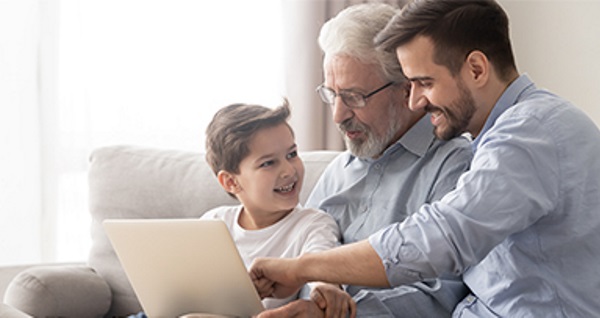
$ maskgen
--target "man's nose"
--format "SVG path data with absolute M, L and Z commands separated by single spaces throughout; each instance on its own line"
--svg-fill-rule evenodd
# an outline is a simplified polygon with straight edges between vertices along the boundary
M 350 118 L 354 115 L 353 111 L 348 107 L 346 105 L 340 96 L 336 96 L 333 103 L 331 106 L 333 114 L 333 121 L 337 124 L 339 124 Z
M 427 97 L 422 94 L 419 90 L 414 88 L 414 86 L 410 89 L 409 102 L 409 108 L 414 111 L 417 110 L 422 109 L 429 104 Z

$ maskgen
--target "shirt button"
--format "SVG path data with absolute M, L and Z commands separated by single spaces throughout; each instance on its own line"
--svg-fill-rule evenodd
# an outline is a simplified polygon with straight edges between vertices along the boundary
M 377 163 L 379 164 L 375 164 L 375 169 L 377 170 L 381 169 L 381 164 Z

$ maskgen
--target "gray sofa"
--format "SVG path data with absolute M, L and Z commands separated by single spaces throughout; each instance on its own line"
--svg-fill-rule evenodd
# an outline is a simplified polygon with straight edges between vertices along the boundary
M 101 227 L 101 222 L 107 218 L 196 218 L 215 206 L 238 203 L 220 188 L 211 170 L 200 153 L 171 150 L 143 148 L 130 146 L 112 146 L 95 150 L 90 157 L 89 186 L 90 212 L 92 216 L 91 235 L 93 244 L 86 264 L 66 264 L 0 268 L 0 287 L 4 294 L 4 302 L 0 308 L 0 317 L 27 317 L 24 313 L 36 317 L 121 317 L 142 310 L 113 250 Z M 326 151 L 310 151 L 299 154 L 305 163 L 306 171 L 304 186 L 301 193 L 301 202 L 305 201 L 312 188 L 325 167 L 340 152 Z

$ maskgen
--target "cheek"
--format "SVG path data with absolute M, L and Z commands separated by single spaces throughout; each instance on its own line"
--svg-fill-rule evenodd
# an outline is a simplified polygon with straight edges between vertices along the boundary
M 304 165 L 303 165 L 301 161 L 297 169 L 300 180 L 303 180 L 304 179 L 305 171 Z
M 457 95 L 456 96 L 456 91 L 446 90 L 437 89 L 433 89 L 429 92 L 428 97 L 428 99 L 431 104 L 437 106 L 446 106 L 450 103 L 449 102 L 455 99 Z

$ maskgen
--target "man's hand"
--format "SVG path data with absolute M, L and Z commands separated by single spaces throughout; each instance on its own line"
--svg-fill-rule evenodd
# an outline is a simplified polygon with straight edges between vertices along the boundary
M 352 297 L 338 286 L 324 283 L 315 283 L 311 292 L 311 299 L 318 305 L 320 309 L 325 310 L 325 318 L 348 317 L 354 318 L 356 315 L 356 304 Z
M 274 258 L 256 258 L 250 268 L 249 274 L 259 294 L 262 298 L 267 297 L 284 298 L 296 293 L 306 282 L 300 280 L 296 272 L 296 259 Z
M 316 303 L 310 300 L 299 299 L 277 308 L 264 311 L 254 318 L 277 318 L 281 317 L 300 318 L 321 318 L 325 317 L 324 311 L 320 309 Z

